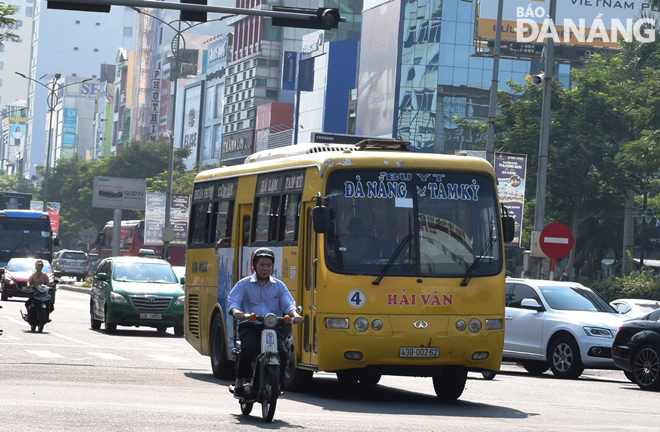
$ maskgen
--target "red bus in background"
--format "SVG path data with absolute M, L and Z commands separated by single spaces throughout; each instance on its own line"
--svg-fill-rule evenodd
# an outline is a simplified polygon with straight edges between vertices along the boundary
M 158 257 L 162 256 L 162 246 L 144 246 L 144 240 L 145 220 L 130 220 L 121 222 L 120 245 L 120 256 L 139 256 L 140 249 L 152 249 Z M 97 249 L 99 253 L 99 261 L 112 255 L 113 225 L 113 221 L 109 221 L 97 238 Z M 181 266 L 185 265 L 185 245 L 168 246 L 169 263 L 174 266 Z

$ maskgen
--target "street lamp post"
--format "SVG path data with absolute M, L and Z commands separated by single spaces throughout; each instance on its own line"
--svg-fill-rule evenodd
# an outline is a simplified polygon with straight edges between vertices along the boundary
M 655 217 L 653 211 L 647 204 L 648 191 L 644 191 L 643 204 L 641 208 L 636 211 L 635 216 L 636 221 L 641 225 L 640 253 L 640 268 L 644 269 L 643 268 L 644 264 L 645 246 L 645 226 L 651 223 Z
M 49 129 L 47 145 L 46 161 L 46 165 L 44 177 L 43 194 L 43 212 L 47 212 L 49 174 L 50 170 L 51 149 L 52 137 L 52 124 L 54 112 L 59 100 L 58 92 L 69 86 L 76 84 L 80 84 L 92 80 L 92 78 L 90 78 L 77 82 L 70 83 L 64 86 L 57 84 L 62 74 L 58 73 L 54 74 L 51 80 L 46 84 L 25 75 L 19 72 L 14 72 L 19 76 L 42 86 L 48 91 L 47 103 L 49 112 Z

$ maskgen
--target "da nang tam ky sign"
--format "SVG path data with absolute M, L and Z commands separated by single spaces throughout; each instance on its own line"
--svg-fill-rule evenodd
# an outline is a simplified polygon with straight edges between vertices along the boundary
M 515 41 L 521 43 L 544 43 L 547 38 L 552 38 L 557 44 L 586 46 L 604 48 L 619 48 L 618 37 L 630 42 L 634 40 L 642 43 L 655 42 L 657 21 L 647 16 L 653 12 L 658 12 L 660 7 L 651 5 L 649 1 L 630 0 L 557 0 L 556 15 L 554 19 L 550 19 L 550 0 L 504 0 L 502 14 L 502 39 Z M 497 26 L 497 18 L 498 0 L 481 0 L 477 7 L 477 39 L 494 39 Z

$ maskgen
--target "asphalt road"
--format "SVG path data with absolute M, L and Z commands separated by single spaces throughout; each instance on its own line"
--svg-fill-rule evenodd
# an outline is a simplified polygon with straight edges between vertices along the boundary
M 492 381 L 483 380 L 480 374 L 470 373 L 465 391 L 458 403 L 439 404 L 429 378 L 384 377 L 376 387 L 342 387 L 332 374 L 316 373 L 310 393 L 286 393 L 279 402 L 272 425 L 261 423 L 259 406 L 255 406 L 251 417 L 241 415 L 238 404 L 227 391 L 228 381 L 215 380 L 211 373 L 209 359 L 200 355 L 182 338 L 175 337 L 171 330 L 162 335 L 153 329 L 121 328 L 113 336 L 89 328 L 89 299 L 88 294 L 61 289 L 57 295 L 56 309 L 42 334 L 30 332 L 19 312 L 24 300 L 16 299 L 1 303 L 0 326 L 5 332 L 0 338 L 0 431 L 197 431 L 283 429 L 330 431 L 407 431 L 411 430 L 500 431 L 585 431 L 660 430 L 659 393 L 641 391 L 618 371 L 587 371 L 580 379 L 572 381 L 557 380 L 547 373 L 542 377 L 532 377 L 515 365 L 509 365 Z

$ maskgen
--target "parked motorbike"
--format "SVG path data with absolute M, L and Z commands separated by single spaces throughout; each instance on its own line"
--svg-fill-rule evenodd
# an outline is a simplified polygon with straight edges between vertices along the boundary
M 279 383 L 280 379 L 280 363 L 277 340 L 277 324 L 287 324 L 291 322 L 291 316 L 278 317 L 274 314 L 270 313 L 262 317 L 254 314 L 250 315 L 248 319 L 262 321 L 264 326 L 261 332 L 261 350 L 252 363 L 253 376 L 250 382 L 245 385 L 245 396 L 238 399 L 243 415 L 249 415 L 255 402 L 262 404 L 262 417 L 267 423 L 272 421 L 276 407 L 277 401 L 281 396 Z M 240 341 L 236 341 L 236 347 L 232 350 L 237 366 L 240 353 Z M 229 391 L 234 392 L 233 386 Z
M 41 333 L 46 323 L 50 321 L 50 313 L 54 310 L 53 303 L 53 299 L 49 291 L 51 288 L 46 285 L 40 285 L 36 287 L 28 287 L 30 294 L 30 296 L 26 302 L 26 313 L 21 312 L 22 318 L 29 323 L 32 332 L 36 329 Z

